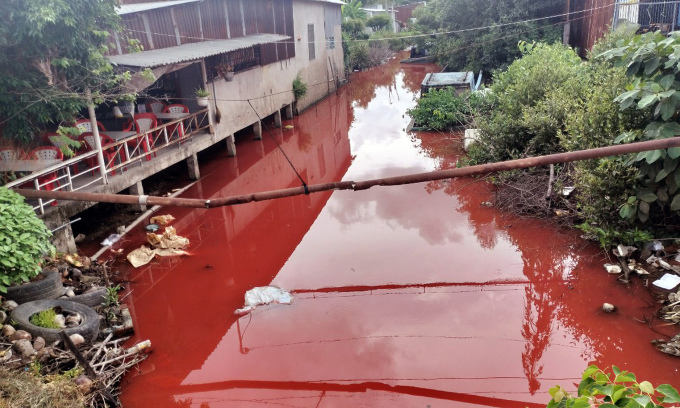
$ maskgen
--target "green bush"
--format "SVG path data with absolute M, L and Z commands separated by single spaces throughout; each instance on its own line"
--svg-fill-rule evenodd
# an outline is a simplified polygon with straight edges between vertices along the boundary
M 680 135 L 680 125 L 678 121 L 680 109 L 680 55 L 677 51 L 680 46 L 680 32 L 674 32 L 667 37 L 658 33 L 648 33 L 636 36 L 621 46 L 602 53 L 600 57 L 625 69 L 631 85 L 621 91 L 615 100 L 620 106 L 621 110 L 633 110 L 642 118 L 638 122 L 638 126 L 630 131 L 623 132 L 616 138 L 615 143 L 660 139 Z M 680 147 L 639 153 L 627 163 L 638 168 L 640 173 L 635 193 L 620 202 L 620 216 L 631 222 L 662 226 L 675 225 L 680 221 L 677 213 L 680 208 Z
M 381 13 L 383 14 L 378 14 L 372 17 L 367 20 L 366 25 L 375 31 L 378 31 L 388 29 L 392 22 L 391 17 L 386 13 Z
M 468 123 L 471 117 L 491 109 L 491 98 L 486 96 L 481 92 L 473 92 L 460 95 L 452 88 L 436 89 L 431 90 L 420 98 L 416 107 L 406 112 L 414 119 L 415 126 L 422 127 L 434 130 L 444 130 Z
M 370 36 L 371 40 L 376 40 L 381 39 L 385 41 L 388 45 L 390 50 L 396 52 L 401 51 L 408 47 L 412 43 L 412 39 L 408 38 L 403 38 L 415 34 L 412 32 L 406 32 L 394 33 L 390 31 L 384 30 L 375 32 L 371 37 Z
M 307 85 L 302 79 L 299 73 L 294 80 L 292 84 L 293 89 L 293 93 L 296 100 L 298 100 L 304 97 L 307 93 Z
M 480 143 L 470 151 L 471 160 L 478 163 L 500 161 L 560 151 L 558 133 L 562 129 L 569 104 L 561 91 L 563 84 L 578 75 L 582 61 L 573 50 L 560 45 L 538 44 L 534 45 L 524 45 L 524 56 L 511 64 L 507 71 L 498 74 L 490 89 L 495 99 L 495 108 L 486 115 L 479 116 L 475 121 L 475 127 L 480 128 Z
M 41 264 L 43 256 L 54 252 L 54 248 L 49 241 L 51 234 L 44 224 L 36 215 L 33 209 L 24 202 L 24 198 L 18 194 L 4 187 L 0 187 L 0 292 L 6 292 L 6 288 L 11 285 L 29 281 L 41 272 Z
M 368 35 L 364 32 L 365 28 L 365 24 L 363 20 L 357 19 L 350 19 L 343 22 L 341 26 L 343 34 L 345 33 L 348 34 L 350 39 L 367 39 Z
M 369 46 L 367 42 L 353 42 L 348 45 L 348 52 L 347 65 L 350 70 L 361 70 L 367 68 L 371 66 L 369 54 Z
M 648 381 L 638 381 L 634 373 L 622 370 L 615 366 L 611 366 L 611 371 L 601 369 L 593 364 L 586 369 L 578 386 L 576 396 L 572 395 L 559 386 L 552 387 L 548 392 L 552 398 L 546 408 L 569 408 L 608 407 L 612 408 L 621 407 L 637 407 L 656 408 L 671 407 L 680 402 L 680 395 L 674 387 L 668 384 L 662 384 L 655 387 Z

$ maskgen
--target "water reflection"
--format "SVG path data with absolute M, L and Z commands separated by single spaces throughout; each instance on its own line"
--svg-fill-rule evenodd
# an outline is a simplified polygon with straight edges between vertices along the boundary
M 595 262 L 572 235 L 561 235 L 544 223 L 520 220 L 480 205 L 493 194 L 483 182 L 463 179 L 397 187 L 375 188 L 359 193 L 341 191 L 211 210 L 172 209 L 178 233 L 190 237 L 192 257 L 164 260 L 131 273 L 131 307 L 135 318 L 138 339 L 151 339 L 155 350 L 138 375 L 130 375 L 122 397 L 126 406 L 260 407 L 275 405 L 300 407 L 411 406 L 464 407 L 472 406 L 537 407 L 547 400 L 546 390 L 556 383 L 568 386 L 578 379 L 587 362 L 610 363 L 620 357 L 622 347 L 642 347 L 647 331 L 633 324 L 630 311 L 623 309 L 619 316 L 601 316 L 596 311 L 610 287 L 618 296 L 628 296 L 623 288 L 612 287 Z M 275 131 L 276 139 L 308 183 L 371 178 L 453 167 L 462 150 L 455 135 L 404 132 L 409 119 L 402 114 L 414 102 L 426 66 L 402 67 L 394 61 L 379 69 L 357 74 L 349 86 L 296 119 L 293 131 Z M 188 195 L 209 198 L 299 185 L 299 181 L 272 140 L 237 140 L 238 158 L 221 158 L 202 167 L 204 178 Z M 294 305 L 264 307 L 239 320 L 231 313 L 241 305 L 245 290 L 270 283 L 295 291 Z M 657 366 L 670 371 L 670 360 L 644 354 L 626 360 L 647 375 L 646 357 Z M 668 378 L 657 373 L 647 377 L 655 382 Z M 140 244 L 141 239 L 125 244 L 130 248 Z

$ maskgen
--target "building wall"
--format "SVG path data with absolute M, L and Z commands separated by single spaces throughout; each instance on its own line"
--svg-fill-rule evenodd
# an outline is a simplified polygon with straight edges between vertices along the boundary
M 222 79 L 215 80 L 214 85 L 216 101 L 221 114 L 221 122 L 215 125 L 216 132 L 230 134 L 251 125 L 258 120 L 258 115 L 262 118 L 270 115 L 293 102 L 292 83 L 298 73 L 307 86 L 307 95 L 296 103 L 298 110 L 303 110 L 336 89 L 331 72 L 331 64 L 338 77 L 345 78 L 340 25 L 336 25 L 332 31 L 335 35 L 335 49 L 327 49 L 324 27 L 325 19 L 324 7 L 340 8 L 339 5 L 314 1 L 293 1 L 295 57 L 236 73 L 233 81 L 227 82 Z M 309 60 L 309 49 L 308 24 L 314 24 L 315 45 L 315 59 Z M 212 92 L 213 84 L 209 82 L 207 89 Z

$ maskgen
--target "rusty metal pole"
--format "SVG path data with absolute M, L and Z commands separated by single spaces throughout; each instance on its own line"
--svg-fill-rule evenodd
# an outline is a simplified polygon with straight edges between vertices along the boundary
M 308 193 L 303 186 L 299 187 L 220 198 L 210 200 L 145 196 L 141 196 L 38 190 L 16 189 L 15 191 L 27 198 L 45 198 L 50 199 L 133 204 L 207 208 L 234 205 L 334 190 L 363 190 L 376 186 L 391 186 L 486 174 L 504 171 L 606 157 L 676 147 L 680 147 L 680 137 L 619 145 L 593 149 L 562 153 L 466 167 L 400 176 L 360 181 L 341 181 L 307 186 Z

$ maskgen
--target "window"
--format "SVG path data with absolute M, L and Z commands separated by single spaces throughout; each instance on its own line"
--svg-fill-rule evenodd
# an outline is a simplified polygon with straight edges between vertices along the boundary
M 309 54 L 309 60 L 314 60 L 315 58 L 315 51 L 314 30 L 314 25 L 312 24 L 308 24 L 308 28 Z
M 326 40 L 326 49 L 335 49 L 335 46 L 334 37 L 327 37 Z

